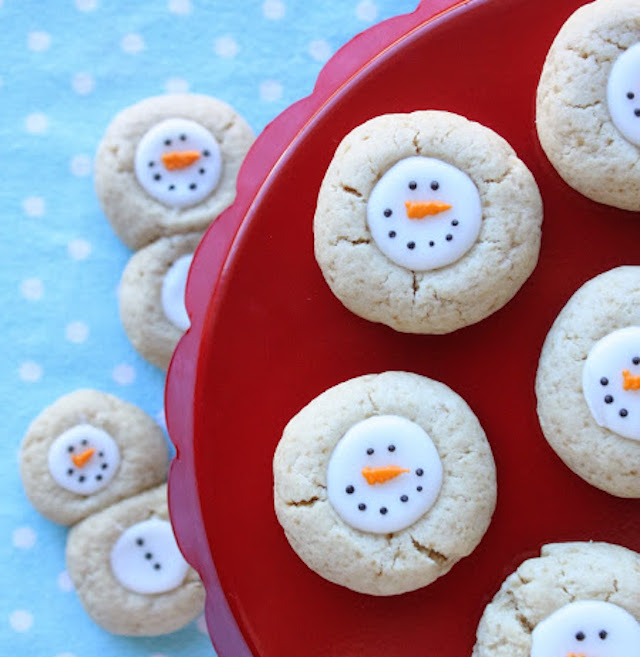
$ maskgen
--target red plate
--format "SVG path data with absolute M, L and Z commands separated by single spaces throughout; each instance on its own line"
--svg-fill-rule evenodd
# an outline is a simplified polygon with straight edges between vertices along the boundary
M 640 550 L 640 501 L 616 499 L 585 484 L 562 464 L 541 436 L 535 410 L 534 381 L 539 352 L 549 327 L 569 296 L 586 280 L 616 265 L 637 263 L 640 225 L 637 215 L 594 204 L 568 188 L 552 170 L 539 146 L 534 127 L 535 90 L 545 55 L 561 25 L 582 0 L 473 0 L 456 4 L 451 0 L 424 1 L 415 13 L 390 20 L 357 37 L 333 58 L 321 75 L 313 95 L 290 108 L 263 132 L 241 171 L 237 202 L 217 220 L 205 237 L 193 265 L 187 297 L 193 327 L 177 348 L 167 382 L 167 409 L 170 431 L 180 453 L 169 476 L 172 517 L 183 550 L 206 582 L 208 625 L 219 657 L 388 657 L 412 655 L 459 657 L 471 654 L 476 626 L 484 607 L 509 572 L 549 541 L 605 540 Z M 313 257 L 312 220 L 319 185 L 337 144 L 353 127 L 378 114 L 430 108 L 454 111 L 489 126 L 507 139 L 536 176 L 544 201 L 543 247 L 538 268 L 512 302 L 489 319 L 448 336 L 406 336 L 356 317 L 343 308 L 327 288 Z M 289 546 L 272 510 L 272 455 L 286 422 L 306 403 L 332 385 L 360 374 L 403 369 L 444 381 L 468 401 L 486 430 L 497 462 L 499 500 L 491 527 L 477 550 L 434 584 L 414 593 L 385 599 L 360 595 L 327 582 L 306 568 Z

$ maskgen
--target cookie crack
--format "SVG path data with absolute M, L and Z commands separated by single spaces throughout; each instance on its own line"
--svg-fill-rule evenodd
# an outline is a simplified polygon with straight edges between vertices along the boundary
M 344 192 L 357 197 L 358 199 L 362 199 L 363 195 L 356 189 L 347 185 L 343 184 L 342 183 L 341 188 Z
M 308 507 L 312 506 L 319 501 L 319 497 L 315 496 L 307 500 L 303 500 L 289 501 L 285 504 L 290 507 Z
M 412 536 L 411 535 L 411 540 L 414 547 L 417 551 L 426 556 L 432 561 L 441 566 L 445 565 L 448 561 L 448 557 L 429 546 L 423 545 Z
M 342 236 L 337 238 L 333 245 L 343 242 L 347 242 L 353 245 L 370 244 L 371 240 L 367 238 L 359 238 L 355 239 L 344 236 Z

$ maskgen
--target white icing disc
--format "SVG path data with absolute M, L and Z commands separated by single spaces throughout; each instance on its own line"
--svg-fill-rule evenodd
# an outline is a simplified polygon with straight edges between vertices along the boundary
M 180 330 L 185 331 L 189 328 L 190 323 L 185 304 L 185 292 L 188 273 L 193 259 L 193 254 L 187 254 L 176 260 L 164 276 L 163 281 L 161 295 L 163 311 L 168 320 Z
M 581 655 L 591 657 L 637 657 L 640 653 L 640 625 L 634 617 L 624 609 L 608 602 L 592 600 L 584 600 L 570 603 L 560 608 L 538 624 L 532 633 L 531 657 L 564 657 Z
M 136 524 L 125 530 L 118 539 L 111 552 L 111 568 L 117 580 L 126 588 L 137 593 L 146 594 L 154 594 L 163 593 L 174 589 L 181 585 L 188 571 L 188 565 L 180 552 L 170 523 L 159 519 L 151 519 Z
M 583 392 L 588 406 L 596 422 L 600 425 L 624 437 L 640 441 L 640 327 L 628 327 L 610 333 L 595 344 L 589 353 L 583 369 Z
M 140 184 L 153 198 L 170 207 L 181 208 L 195 205 L 210 195 L 217 186 L 221 171 L 221 153 L 217 142 L 211 133 L 198 123 L 186 119 L 174 118 L 165 120 L 154 126 L 143 136 L 138 145 L 135 156 L 135 173 Z
M 105 487 L 116 473 L 120 462 L 119 448 L 111 436 L 104 431 L 89 424 L 81 424 L 68 429 L 55 439 L 49 448 L 48 457 L 48 465 L 51 476 L 62 488 L 81 495 L 90 495 Z
M 458 168 L 437 159 L 415 156 L 399 161 L 386 172 L 372 190 L 367 206 L 367 222 L 376 245 L 395 264 L 414 271 L 425 271 L 444 267 L 459 260 L 474 244 L 480 231 L 482 219 L 482 208 L 478 190 L 469 176 Z
M 612 66 L 607 85 L 607 100 L 609 112 L 614 124 L 619 131 L 627 140 L 636 145 L 640 145 L 640 42 L 628 49 L 618 57 Z
M 403 417 L 388 415 L 371 417 L 358 423 L 349 429 L 337 444 L 330 458 L 327 473 L 327 487 L 328 499 L 340 517 L 349 525 L 359 530 L 374 533 L 391 533 L 407 528 L 427 512 L 435 502 L 442 484 L 443 471 L 439 455 L 431 439 L 421 426 Z

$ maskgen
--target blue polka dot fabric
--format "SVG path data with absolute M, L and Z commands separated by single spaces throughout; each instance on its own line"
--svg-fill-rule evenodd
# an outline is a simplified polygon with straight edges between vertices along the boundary
M 82 387 L 96 388 L 137 404 L 163 424 L 163 373 L 140 358 L 128 342 L 119 321 L 116 292 L 122 271 L 131 254 L 112 231 L 101 210 L 93 188 L 92 166 L 96 147 L 108 123 L 118 111 L 146 97 L 169 92 L 190 92 L 212 95 L 234 106 L 258 132 L 290 104 L 310 93 L 323 63 L 351 37 L 379 20 L 415 9 L 418 0 L 156 0 L 152 2 L 111 2 L 107 0 L 0 0 L 0 22 L 3 46 L 0 64 L 0 208 L 0 293 L 2 300 L 2 364 L 0 390 L 4 410 L 0 465 L 0 645 L 4 654 L 44 657 L 200 657 L 214 654 L 202 618 L 173 635 L 146 639 L 112 636 L 92 622 L 76 597 L 65 567 L 66 530 L 40 517 L 26 499 L 19 479 L 18 456 L 19 445 L 32 418 L 62 395 Z

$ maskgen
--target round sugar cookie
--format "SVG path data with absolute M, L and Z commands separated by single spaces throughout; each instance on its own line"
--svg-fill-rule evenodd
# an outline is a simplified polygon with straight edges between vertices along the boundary
M 238 170 L 255 137 L 246 121 L 228 105 L 214 98 L 202 95 L 177 94 L 148 98 L 120 112 L 109 125 L 97 151 L 95 166 L 95 180 L 96 190 L 105 215 L 122 241 L 131 248 L 136 250 L 163 236 L 205 230 L 212 220 L 233 202 Z
M 332 292 L 352 312 L 371 321 L 383 323 L 401 332 L 441 334 L 478 322 L 506 304 L 524 283 L 537 263 L 541 234 L 542 202 L 533 176 L 505 140 L 489 129 L 457 115 L 440 111 L 420 111 L 409 114 L 381 115 L 357 127 L 342 140 L 327 171 L 319 193 L 314 222 L 315 257 Z
M 449 571 L 457 561 L 473 552 L 489 525 L 496 501 L 495 469 L 491 450 L 479 422 L 466 403 L 445 385 L 412 373 L 389 372 L 358 377 L 331 388 L 312 401 L 289 422 L 276 449 L 273 463 L 275 512 L 291 546 L 307 566 L 326 579 L 356 591 L 373 595 L 393 595 L 424 587 Z
M 180 553 L 169 521 L 166 484 L 118 503 L 86 519 L 71 529 L 68 538 L 66 552 L 67 569 L 80 599 L 87 612 L 100 626 L 112 633 L 134 636 L 151 636 L 169 633 L 178 630 L 202 613 L 205 595 L 204 588 L 196 572 L 190 568 Z
M 640 84 L 636 73 L 640 60 L 640 0 L 597 0 L 581 7 L 564 24 L 555 39 L 546 58 L 538 87 L 536 123 L 540 142 L 551 163 L 563 179 L 578 192 L 595 201 L 627 210 L 640 211 Z
M 165 436 L 155 421 L 139 408 L 108 394 L 92 390 L 79 390 L 62 397 L 41 412 L 28 429 L 22 443 L 20 453 L 20 470 L 25 491 L 32 505 L 47 518 L 64 525 L 70 525 L 120 500 L 157 485 L 165 480 L 168 466 L 168 451 Z
M 640 555 L 623 547 L 606 543 L 577 542 L 544 545 L 540 556 L 526 560 L 505 580 L 500 589 L 485 609 L 477 629 L 477 640 L 472 653 L 473 657 L 555 657 L 572 655 L 588 655 L 592 657 L 626 657 L 637 653 L 640 642 Z
M 185 285 L 193 254 L 201 238 L 201 232 L 161 238 L 132 255 L 123 273 L 118 292 L 120 317 L 126 333 L 136 350 L 147 360 L 166 371 L 177 343 L 189 324 L 184 302 Z
M 550 445 L 569 468 L 592 485 L 617 496 L 629 498 L 640 497 L 640 267 L 626 266 L 608 271 L 587 282 L 571 298 L 556 319 L 545 341 L 540 358 L 536 380 L 537 408 L 542 431 Z

